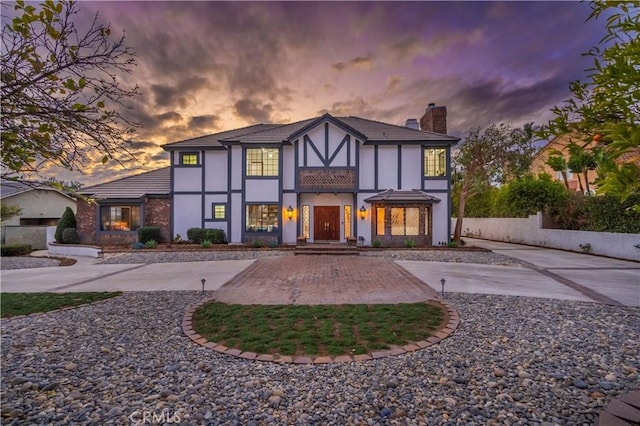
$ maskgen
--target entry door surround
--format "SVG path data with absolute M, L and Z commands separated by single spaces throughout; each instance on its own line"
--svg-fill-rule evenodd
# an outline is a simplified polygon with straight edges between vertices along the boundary
M 314 241 L 340 241 L 340 206 L 314 206 Z

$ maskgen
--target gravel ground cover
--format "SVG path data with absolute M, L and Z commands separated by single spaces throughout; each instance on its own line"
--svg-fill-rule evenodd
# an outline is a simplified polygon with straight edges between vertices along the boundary
M 109 264 L 129 264 L 175 262 L 196 261 L 235 260 L 255 259 L 268 256 L 291 256 L 295 254 L 290 250 L 260 250 L 206 251 L 199 251 L 153 252 L 149 251 L 137 252 L 105 253 L 102 259 L 98 259 L 98 263 Z M 360 254 L 364 256 L 381 256 L 397 260 L 414 260 L 492 264 L 532 267 L 530 263 L 501 254 L 485 251 L 426 250 L 363 250 Z
M 614 397 L 640 387 L 637 374 L 640 367 L 640 309 L 530 298 L 448 293 L 445 298 L 456 306 L 463 321 L 455 334 L 438 345 L 412 353 L 360 363 L 321 365 L 285 365 L 249 361 L 223 355 L 194 344 L 181 332 L 180 323 L 186 307 L 202 297 L 196 292 L 129 293 L 102 303 L 71 310 L 2 321 L 2 377 L 0 388 L 2 424 L 130 424 L 152 415 L 188 424 L 317 424 L 570 425 L 593 424 L 597 411 Z
M 43 257 L 17 256 L 1 257 L 0 267 L 3 270 L 24 269 L 29 268 L 50 267 L 59 266 L 61 262 L 59 259 L 55 259 Z

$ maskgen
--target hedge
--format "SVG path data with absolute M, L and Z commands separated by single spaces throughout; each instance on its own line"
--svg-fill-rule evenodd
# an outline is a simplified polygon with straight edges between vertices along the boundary
M 153 240 L 157 242 L 161 241 L 161 228 L 154 226 L 147 226 L 139 228 L 137 232 L 138 236 L 138 241 L 144 244 L 149 241 Z
M 32 250 L 32 246 L 29 244 L 12 244 L 10 245 L 3 245 L 0 249 L 0 255 L 9 257 L 10 256 L 22 256 L 30 254 Z
M 187 232 L 187 237 L 192 243 L 199 244 L 206 240 L 211 242 L 213 244 L 225 244 L 226 236 L 223 230 L 219 229 L 197 228 L 190 228 Z

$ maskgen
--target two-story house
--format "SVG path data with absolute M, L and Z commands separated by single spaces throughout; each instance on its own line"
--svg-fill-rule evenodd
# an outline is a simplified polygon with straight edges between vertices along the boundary
M 171 185 L 170 234 L 186 237 L 187 229 L 195 227 L 224 229 L 230 243 L 250 244 L 255 241 L 295 244 L 299 236 L 311 242 L 341 242 L 355 238 L 362 244 L 370 246 L 377 238 L 384 245 L 402 245 L 409 239 L 420 245 L 435 245 L 448 242 L 450 235 L 450 148 L 460 139 L 446 135 L 446 108 L 430 103 L 419 123 L 410 119 L 404 127 L 357 117 L 335 117 L 329 114 L 289 124 L 261 124 L 167 144 L 162 147 L 170 153 L 170 179 Z

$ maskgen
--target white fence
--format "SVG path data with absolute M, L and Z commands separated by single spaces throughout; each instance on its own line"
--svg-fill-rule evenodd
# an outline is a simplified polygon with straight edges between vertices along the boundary
M 463 218 L 462 236 L 475 237 L 491 240 L 554 248 L 571 251 L 582 252 L 588 247 L 588 253 L 623 259 L 640 261 L 640 234 L 616 233 L 551 229 L 543 228 L 543 215 L 539 211 L 536 215 L 532 215 L 527 218 Z M 454 229 L 456 219 L 452 217 L 452 229 Z

